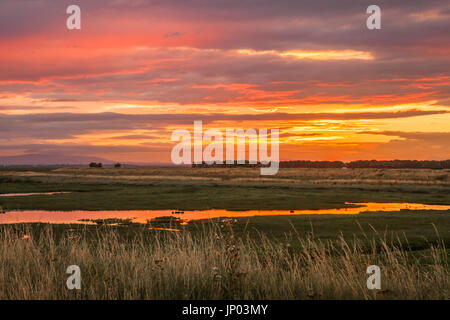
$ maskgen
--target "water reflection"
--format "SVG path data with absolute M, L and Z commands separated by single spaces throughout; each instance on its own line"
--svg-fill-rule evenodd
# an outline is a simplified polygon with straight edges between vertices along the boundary
M 136 223 L 147 223 L 153 219 L 165 217 L 175 217 L 179 219 L 182 224 L 186 224 L 190 221 L 195 220 L 217 218 L 221 217 L 226 218 L 260 216 L 295 215 L 326 214 L 358 214 L 363 212 L 384 211 L 417 210 L 450 210 L 450 205 L 430 205 L 414 203 L 345 203 L 356 207 L 327 209 L 307 210 L 261 210 L 233 211 L 220 209 L 204 210 L 183 211 L 165 210 L 138 210 L 116 211 L 88 211 L 84 210 L 70 211 L 52 211 L 36 210 L 6 211 L 0 215 L 0 223 L 19 223 L 44 222 L 58 224 L 74 223 L 83 224 L 95 224 L 95 221 L 117 219 L 126 220 Z

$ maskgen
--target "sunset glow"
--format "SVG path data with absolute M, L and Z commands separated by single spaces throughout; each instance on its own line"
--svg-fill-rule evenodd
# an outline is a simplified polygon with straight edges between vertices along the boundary
M 194 121 L 203 121 L 204 129 L 249 128 L 280 128 L 280 160 L 436 159 L 447 159 L 450 155 L 450 90 L 449 4 L 429 2 L 417 7 L 407 1 L 386 4 L 383 8 L 383 28 L 369 31 L 365 26 L 366 6 L 333 2 L 327 10 L 310 2 L 264 1 L 245 2 L 235 1 L 214 5 L 214 1 L 77 1 L 82 10 L 82 30 L 68 30 L 65 25 L 67 1 L 39 0 L 35 1 L 5 0 L 0 5 L 0 164 L 26 163 L 29 155 L 43 163 L 81 161 L 89 158 L 134 163 L 170 163 L 171 132 L 180 127 L 191 131 Z

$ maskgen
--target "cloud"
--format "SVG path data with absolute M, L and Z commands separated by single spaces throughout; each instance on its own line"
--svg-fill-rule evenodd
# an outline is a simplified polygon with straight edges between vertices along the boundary
M 22 145 L 18 144 L 12 145 L 0 145 L 0 150 L 23 150 L 27 154 L 67 154 L 65 155 L 72 154 L 82 155 L 91 154 L 105 154 L 120 153 L 149 152 L 170 151 L 170 146 L 166 145 L 165 146 L 145 145 L 139 146 L 117 145 L 93 145 L 69 143 L 59 144 L 51 144 L 38 143 L 34 144 L 26 144 Z
M 427 142 L 431 144 L 441 143 L 450 144 L 450 132 L 412 132 L 390 131 L 372 131 L 370 132 L 358 132 L 361 134 L 383 135 L 388 136 L 402 138 L 398 140 L 413 140 L 417 141 L 419 140 Z
M 270 104 L 280 106 L 310 106 L 316 104 L 359 104 L 382 105 L 434 101 L 438 104 L 448 105 L 448 93 L 450 89 L 450 77 L 442 72 L 442 66 L 450 64 L 450 55 L 438 56 L 432 59 L 428 56 L 420 57 L 398 57 L 380 58 L 375 55 L 373 60 L 349 59 L 348 50 L 300 51 L 269 51 L 275 53 L 268 54 L 258 50 L 256 54 L 240 54 L 235 50 L 203 50 L 194 48 L 146 47 L 135 47 L 125 49 L 83 48 L 66 55 L 63 49 L 30 51 L 25 48 L 0 52 L 0 93 L 21 95 L 24 99 L 48 101 L 47 107 L 63 101 L 115 102 L 145 104 L 162 104 L 195 105 L 218 104 L 234 107 L 239 106 L 261 107 Z M 316 58 L 297 59 L 289 53 L 300 52 Z M 352 50 L 364 57 L 371 52 Z M 32 61 L 40 61 L 39 65 Z
M 143 135 L 129 134 L 132 130 L 142 130 L 151 131 L 154 137 L 163 137 L 167 140 L 171 132 L 170 128 L 191 127 L 194 121 L 202 120 L 205 125 L 234 126 L 243 126 L 248 127 L 250 122 L 254 125 L 258 123 L 271 126 L 281 126 L 286 122 L 293 122 L 317 120 L 338 120 L 342 121 L 364 119 L 383 119 L 404 118 L 449 113 L 445 111 L 439 110 L 432 111 L 409 110 L 396 112 L 358 112 L 336 113 L 284 113 L 280 112 L 256 114 L 230 114 L 220 113 L 201 114 L 195 113 L 177 114 L 173 113 L 159 114 L 123 114 L 110 112 L 106 113 L 48 113 L 44 114 L 0 115 L 0 127 L 1 139 L 17 139 L 21 138 L 38 139 L 66 139 L 75 138 L 84 134 L 99 134 L 103 132 L 109 132 L 113 137 L 122 132 L 128 133 L 118 138 L 129 139 L 147 139 L 151 137 L 147 134 Z
M 450 76 L 447 69 L 450 64 L 450 4 L 439 0 L 381 0 L 376 3 L 382 8 L 382 30 L 371 31 L 366 28 L 366 8 L 372 1 L 335 0 L 252 0 L 248 1 L 234 0 L 78 0 L 82 13 L 82 30 L 71 32 L 65 26 L 67 1 L 46 0 L 2 0 L 0 8 L 0 140 L 4 148 L 22 146 L 28 152 L 85 152 L 122 153 L 147 152 L 153 143 L 155 154 L 167 147 L 159 145 L 170 133 L 173 127 L 191 126 L 194 120 L 202 120 L 206 126 L 280 126 L 288 136 L 294 124 L 323 120 L 341 121 L 342 126 L 327 125 L 329 137 L 340 137 L 345 122 L 358 121 L 371 131 L 371 139 L 391 141 L 382 145 L 366 141 L 351 144 L 348 136 L 339 143 L 307 147 L 319 157 L 340 150 L 343 156 L 363 155 L 362 153 L 386 155 L 390 152 L 414 155 L 413 143 L 434 146 L 434 155 L 447 152 L 445 138 L 397 131 L 383 131 L 380 122 L 393 124 L 409 118 L 423 116 L 422 121 L 410 121 L 430 129 L 429 119 L 443 123 L 440 118 L 450 106 Z M 136 145 L 140 139 L 152 139 L 150 145 Z M 131 149 L 119 146 L 125 139 Z M 322 139 L 324 135 L 311 136 L 307 139 Z M 395 110 L 399 105 L 403 111 L 395 112 L 385 110 Z
M 216 48 L 227 49 L 250 48 L 257 50 L 279 49 L 283 50 L 298 49 L 293 46 L 299 43 L 305 49 L 358 47 L 358 49 L 372 47 L 379 51 L 385 51 L 386 46 L 399 48 L 401 46 L 411 49 L 417 48 L 418 43 L 436 44 L 446 36 L 449 24 L 449 4 L 437 0 L 419 1 L 400 0 L 395 1 L 381 0 L 376 3 L 382 8 L 382 29 L 378 32 L 369 32 L 365 27 L 366 9 L 372 2 L 368 0 L 359 1 L 349 0 L 323 0 L 319 1 L 309 0 L 294 1 L 288 0 L 256 0 L 250 1 L 228 0 L 207 0 L 121 1 L 93 0 L 78 0 L 83 14 L 83 37 L 76 37 L 77 43 L 82 43 L 84 39 L 103 36 L 108 39 L 113 35 L 119 36 L 124 44 L 144 43 L 146 34 L 155 40 L 149 43 L 160 44 L 174 39 L 167 39 L 164 35 L 179 33 L 187 34 L 180 42 L 171 44 L 204 48 Z M 8 40 L 51 33 L 60 37 L 70 36 L 65 29 L 65 9 L 68 4 L 62 1 L 43 0 L 39 1 L 3 0 L 0 15 L 0 36 Z M 199 29 L 203 31 L 199 34 L 195 33 Z
M 179 37 L 185 35 L 185 33 L 179 32 L 174 32 L 170 33 L 166 33 L 164 37 L 166 38 Z

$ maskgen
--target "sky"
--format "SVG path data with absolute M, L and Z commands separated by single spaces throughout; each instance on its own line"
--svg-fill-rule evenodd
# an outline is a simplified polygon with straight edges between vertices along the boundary
M 133 163 L 170 163 L 170 153 L 176 142 L 171 141 L 172 131 L 182 128 L 192 130 L 194 121 L 202 120 L 204 129 L 248 128 L 280 130 L 280 160 L 383 160 L 398 159 L 441 160 L 450 158 L 450 2 L 437 0 L 354 1 L 308 0 L 164 0 L 158 1 L 136 0 L 69 0 L 1 0 L 0 5 L 0 163 L 73 163 L 98 159 Z M 376 3 L 381 9 L 381 30 L 370 30 L 366 27 L 367 7 Z M 74 3 L 81 8 L 81 30 L 68 30 L 66 8 Z

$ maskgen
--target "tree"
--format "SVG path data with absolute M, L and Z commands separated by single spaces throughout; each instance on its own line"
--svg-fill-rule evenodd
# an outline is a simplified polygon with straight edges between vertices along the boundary
M 89 167 L 94 168 L 100 168 L 102 167 L 102 163 L 98 163 L 92 162 L 89 164 Z
M 117 163 L 113 166 L 116 168 L 120 168 L 121 166 L 121 164 L 119 163 Z

